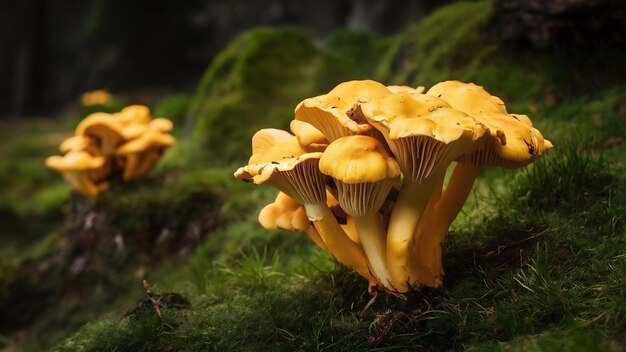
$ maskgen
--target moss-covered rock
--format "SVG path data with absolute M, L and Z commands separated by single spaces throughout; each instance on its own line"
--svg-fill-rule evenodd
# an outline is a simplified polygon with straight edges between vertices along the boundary
M 182 175 L 164 175 L 150 179 L 144 179 L 128 184 L 116 184 L 108 191 L 103 193 L 92 210 L 103 214 L 103 224 L 108 232 L 121 232 L 127 234 L 145 233 L 154 240 L 164 230 L 180 233 L 187 232 L 192 226 L 201 226 L 195 230 L 199 232 L 212 228 L 220 223 L 220 207 L 227 195 L 228 186 L 224 180 L 226 173 L 217 171 L 198 170 L 194 172 Z
M 536 98 L 553 84 L 550 76 L 546 76 L 547 68 L 539 70 L 546 57 L 537 56 L 533 59 L 533 53 L 509 53 L 501 47 L 490 29 L 491 1 L 461 1 L 442 7 L 423 20 L 414 24 L 398 35 L 378 68 L 378 74 L 386 80 L 399 84 L 405 84 L 413 86 L 422 85 L 428 88 L 439 82 L 454 79 L 483 85 L 490 91 L 508 101 L 518 102 Z M 533 67 L 529 68 L 527 63 L 533 63 Z
M 442 7 L 396 36 L 395 40 L 381 61 L 376 73 L 381 79 L 399 84 L 431 86 L 440 81 L 454 79 L 483 85 L 506 102 L 512 102 L 513 110 L 526 109 L 529 101 L 547 105 L 553 105 L 564 100 L 589 94 L 591 89 L 600 89 L 625 83 L 624 67 L 618 63 L 623 54 L 620 49 L 606 46 L 598 46 L 582 55 L 573 48 L 565 46 L 556 46 L 542 52 L 529 50 L 525 48 L 503 45 L 499 42 L 492 16 L 492 2 L 487 0 L 477 1 L 461 1 Z
M 193 143 L 202 149 L 201 153 L 210 156 L 210 162 L 222 161 L 245 160 L 251 135 L 260 128 L 272 126 L 286 128 L 291 117 L 296 103 L 314 91 L 316 69 L 319 59 L 319 51 L 315 48 L 312 38 L 303 31 L 291 28 L 261 28 L 252 30 L 241 35 L 216 57 L 204 75 L 192 100 L 189 112 L 190 119 L 187 128 L 193 129 Z
M 178 129 L 184 125 L 184 120 L 191 101 L 191 95 L 187 93 L 179 93 L 175 94 L 169 95 L 159 100 L 154 107 L 153 112 L 153 116 L 158 117 L 166 117 L 174 122 L 174 128 Z
M 381 57 L 389 49 L 389 40 L 367 32 L 339 29 L 329 35 L 323 43 L 323 47 L 325 58 L 324 74 L 320 78 L 322 79 L 327 78 L 326 82 L 322 81 L 320 87 L 331 87 L 341 82 L 356 79 L 375 79 L 378 77 L 373 77 L 373 73 L 378 65 Z M 314 94 L 320 94 L 325 93 L 325 91 L 321 91 Z

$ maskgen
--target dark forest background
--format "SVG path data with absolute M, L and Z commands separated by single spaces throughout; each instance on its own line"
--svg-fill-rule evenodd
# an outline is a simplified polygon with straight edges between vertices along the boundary
M 255 26 L 294 25 L 305 27 L 319 38 L 339 27 L 389 34 L 401 28 L 409 21 L 420 17 L 446 0 L 424 2 L 404 0 L 391 2 L 376 0 L 322 0 L 313 2 L 222 0 L 214 1 L 200 0 L 178 1 L 73 0 L 63 1 L 39 0 L 22 0 L 0 2 L 0 115 L 40 114 L 57 109 L 83 91 L 102 88 L 115 92 L 139 89 L 174 89 L 194 85 L 215 54 L 239 32 Z
M 420 18 L 450 0 L 420 1 L 345 0 L 293 1 L 282 0 L 250 1 L 242 0 L 136 1 L 114 0 L 25 0 L 15 1 L 3 0 L 0 5 L 0 116 L 17 116 L 48 113 L 58 109 L 84 91 L 102 88 L 115 92 L 142 89 L 178 89 L 194 85 L 213 57 L 239 32 L 255 26 L 294 25 L 304 27 L 320 38 L 337 28 L 371 31 L 380 34 L 390 34 L 402 28 L 409 22 Z M 566 44 L 593 45 L 601 41 L 623 45 L 626 28 L 625 2 L 621 0 L 570 0 L 542 1 L 500 0 L 496 2 L 495 30 L 503 41 L 530 44 L 537 49 Z

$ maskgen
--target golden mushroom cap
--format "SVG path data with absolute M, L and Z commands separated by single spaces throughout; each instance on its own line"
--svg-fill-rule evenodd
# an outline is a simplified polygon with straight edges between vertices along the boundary
M 137 123 L 134 123 L 126 125 L 122 128 L 122 132 L 125 140 L 129 141 L 138 138 L 148 130 L 149 125 Z
M 112 116 L 122 127 L 124 138 L 127 140 L 135 139 L 144 133 L 149 127 L 151 120 L 150 111 L 148 107 L 141 105 L 131 105 L 122 109 L 121 111 L 114 114 Z
M 508 114 L 512 117 L 522 123 L 528 126 L 533 126 L 533 124 L 531 120 L 527 115 L 521 114 Z
M 296 201 L 283 192 L 279 192 L 276 197 L 274 202 L 277 206 L 280 211 L 294 210 L 301 206 L 301 204 Z
M 110 114 L 97 112 L 89 115 L 79 123 L 76 129 L 76 134 L 91 138 L 96 142 L 101 154 L 108 156 L 114 154 L 115 149 L 126 140 L 124 132 L 124 126 Z
M 465 83 L 457 81 L 446 81 L 437 84 L 429 89 L 426 94 L 431 96 L 440 98 L 446 101 L 452 108 L 466 113 L 471 116 L 477 116 L 495 114 L 508 114 L 504 102 L 499 98 L 490 94 L 481 86 L 476 85 L 472 83 Z
M 504 158 L 512 160 L 523 160 L 531 156 L 540 155 L 544 145 L 544 140 L 542 134 L 535 128 L 531 127 L 524 123 L 507 115 L 497 115 L 489 118 L 489 123 L 497 126 L 499 130 L 503 131 L 504 135 L 504 143 L 495 143 L 496 152 Z
M 334 88 L 327 94 L 307 99 L 299 104 L 305 105 L 314 104 L 312 105 L 330 109 L 339 109 L 345 111 L 349 111 L 356 103 L 363 103 L 392 93 L 382 84 L 378 82 L 370 80 L 355 80 L 341 83 Z
M 91 178 L 91 173 L 107 172 L 106 158 L 99 156 L 93 156 L 85 151 L 70 151 L 63 156 L 52 156 L 46 159 L 45 163 L 47 167 L 63 174 L 66 180 L 69 184 L 71 188 L 86 196 L 95 196 L 101 191 L 108 187 L 108 183 L 104 182 L 97 184 L 95 180 Z
M 81 135 L 75 135 L 66 139 L 60 144 L 59 149 L 62 153 L 66 153 L 70 151 L 86 150 L 95 143 L 93 140 L 85 136 Z
M 383 84 L 370 80 L 352 81 L 341 83 L 327 94 L 303 100 L 295 109 L 295 119 L 309 123 L 322 132 L 328 141 L 332 141 L 343 136 L 358 134 L 370 134 L 375 132 L 372 128 L 358 112 L 358 106 L 363 103 L 392 93 Z
M 322 155 L 320 152 L 313 152 L 294 157 L 281 159 L 277 161 L 272 161 L 265 163 L 250 164 L 239 168 L 234 174 L 235 178 L 240 180 L 257 184 L 267 183 L 277 188 L 301 204 L 320 204 L 326 202 L 326 191 L 325 186 L 327 177 L 319 171 L 319 160 Z
M 276 222 L 278 215 L 278 210 L 276 204 L 271 203 L 263 207 L 258 216 L 258 220 L 262 227 L 268 230 L 273 230 L 277 229 Z
M 259 214 L 258 221 L 265 229 L 276 229 L 278 228 L 294 232 L 303 231 L 309 228 L 310 224 L 304 208 L 303 206 L 282 192 L 279 192 L 274 202 L 271 203 L 264 207 Z
M 281 229 L 294 232 L 305 231 L 311 226 L 311 224 L 306 213 L 305 207 L 301 205 L 297 208 L 290 211 L 284 213 L 277 218 L 276 226 Z
M 269 128 L 271 129 L 262 129 L 255 133 L 252 138 L 252 154 L 249 160 L 249 164 L 253 164 L 264 163 L 301 155 L 307 152 L 299 142 L 295 136 L 284 130 Z
M 445 101 L 421 94 L 416 95 L 403 93 L 398 93 L 360 106 L 364 116 L 388 138 L 393 140 L 413 136 L 425 136 L 445 143 L 449 143 L 469 133 L 472 138 L 477 139 L 485 132 L 483 126 L 473 118 L 464 113 L 451 108 Z
M 419 86 L 415 88 L 407 86 L 401 85 L 390 85 L 386 87 L 389 90 L 393 93 L 402 93 L 400 92 L 415 94 L 420 94 L 424 93 L 425 89 L 425 87 L 423 86 Z
M 96 90 L 83 93 L 81 96 L 81 101 L 82 105 L 87 106 L 104 105 L 110 102 L 112 98 L 110 93 L 106 90 L 100 89 L 101 90 Z
M 273 174 L 281 172 L 293 171 L 298 166 L 306 161 L 314 161 L 318 162 L 323 153 L 318 152 L 304 154 L 294 157 L 283 158 L 279 160 L 262 163 L 249 164 L 248 166 L 241 167 L 236 171 L 235 176 L 238 179 L 245 181 L 251 181 L 257 184 L 261 184 L 268 180 Z M 289 193 L 282 191 L 293 198 Z
M 47 167 L 59 172 L 82 171 L 96 169 L 104 166 L 106 159 L 100 156 L 94 156 L 84 151 L 70 151 L 63 156 L 53 156 L 49 157 L 45 160 L 45 164 Z
M 422 136 L 431 138 L 444 143 L 449 143 L 469 134 L 472 139 L 478 139 L 484 132 L 484 127 L 473 118 L 464 113 L 451 108 L 446 102 L 440 99 L 421 94 L 397 93 L 362 105 L 361 109 L 365 117 L 389 139 L 393 140 L 415 136 Z
M 143 134 L 150 129 L 155 130 L 159 132 L 165 133 L 171 131 L 173 128 L 173 123 L 169 119 L 163 118 L 155 118 L 147 124 L 142 122 L 130 122 L 126 121 L 123 129 L 123 133 L 126 140 L 131 140 L 137 138 Z
M 438 98 L 419 94 L 396 93 L 361 105 L 361 110 L 370 123 L 378 129 L 384 135 L 404 174 L 409 180 L 421 182 L 435 174 L 459 156 L 472 150 L 473 143 L 485 133 L 484 126 L 465 114 L 450 108 L 446 102 Z
M 295 135 L 298 141 L 303 147 L 308 148 L 317 149 L 319 150 L 310 150 L 313 151 L 321 151 L 328 145 L 328 141 L 322 132 L 320 131 L 312 125 L 306 122 L 298 120 L 292 120 L 290 124 L 290 128 L 291 132 Z
M 147 131 L 137 138 L 129 141 L 120 146 L 116 151 L 116 155 L 123 155 L 143 152 L 147 150 L 156 149 L 160 149 L 168 147 L 176 142 L 175 138 L 168 134 L 163 133 L 156 130 L 148 129 Z
M 389 129 L 390 125 L 393 120 L 417 117 L 424 117 L 429 116 L 438 109 L 442 108 L 451 107 L 447 102 L 438 98 L 422 94 L 411 94 L 404 92 L 400 92 L 377 99 L 361 105 L 360 110 L 369 123 L 373 125 L 384 133 L 383 130 Z
M 395 140 L 402 138 L 419 135 L 428 136 L 444 143 L 449 143 L 455 141 L 470 132 L 474 140 L 479 138 L 484 134 L 484 129 L 482 125 L 474 119 L 459 111 L 449 108 L 444 107 L 436 110 L 424 117 L 402 118 L 394 119 L 389 125 L 389 138 Z
M 120 121 L 123 125 L 140 124 L 146 125 L 150 123 L 151 119 L 150 110 L 149 108 L 143 105 L 131 105 L 124 108 L 119 112 L 114 115 L 116 119 Z
M 517 119 L 510 115 L 494 115 L 489 117 L 475 118 L 488 128 L 489 134 L 485 135 L 481 144 L 481 148 L 476 149 L 470 153 L 461 156 L 458 161 L 479 166 L 493 166 L 511 168 L 521 167 L 530 164 L 540 156 L 544 150 L 552 147 L 551 142 L 545 140 L 539 130 L 530 126 L 526 123 Z
M 173 122 L 166 118 L 161 117 L 153 119 L 149 123 L 149 128 L 159 130 L 157 131 L 164 132 L 170 132 L 173 128 Z
M 483 166 L 496 166 L 512 168 L 524 166 L 535 160 L 543 151 L 551 146 L 551 142 L 546 143 L 540 131 L 533 127 L 532 122 L 528 116 L 520 114 L 509 114 L 501 99 L 490 94 L 481 87 L 471 83 L 464 83 L 456 81 L 446 81 L 433 86 L 426 94 L 440 97 L 448 102 L 454 109 L 465 112 L 487 128 L 488 132 L 476 145 L 472 152 L 460 157 L 458 161 Z
M 372 137 L 355 135 L 340 138 L 332 142 L 327 148 L 320 160 L 320 171 L 334 179 L 338 192 L 339 202 L 343 211 L 352 216 L 363 216 L 375 213 L 380 209 L 395 181 L 401 173 L 399 165 L 380 141 Z
M 104 128 L 108 128 L 121 135 L 122 126 L 118 120 L 114 118 L 112 114 L 101 112 L 97 112 L 89 115 L 82 120 L 77 126 L 75 132 L 76 135 L 83 135 L 87 136 L 89 135 L 88 131 L 92 130 L 94 126 L 99 127 L 104 126 Z
M 370 182 L 372 183 L 399 176 L 401 172 L 399 167 L 396 161 L 381 142 L 372 137 L 359 135 L 353 135 L 340 138 L 332 142 L 327 148 L 321 157 L 319 165 L 321 172 L 345 183 L 350 184 Z

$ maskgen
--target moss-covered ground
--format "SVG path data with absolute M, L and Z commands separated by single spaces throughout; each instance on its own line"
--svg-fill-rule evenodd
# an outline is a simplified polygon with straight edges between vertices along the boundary
M 214 60 L 194 92 L 172 94 L 153 105 L 157 114 L 173 116 L 180 141 L 148 179 L 125 185 L 116 185 L 97 200 L 86 200 L 69 193 L 61 177 L 43 168 L 43 161 L 70 132 L 82 111 L 76 111 L 60 120 L 40 120 L 0 125 L 0 295 L 0 342 L 7 350 L 106 351 L 450 351 L 620 351 L 626 347 L 626 80 L 615 49 L 597 47 L 586 55 L 574 55 L 580 49 L 555 47 L 543 52 L 500 45 L 489 24 L 490 2 L 474 1 L 447 5 L 391 38 L 341 31 L 318 43 L 299 29 L 256 29 L 240 36 Z M 295 104 L 301 99 L 323 93 L 342 80 L 371 77 L 389 84 L 426 85 L 450 78 L 476 82 L 504 99 L 510 111 L 528 114 L 555 147 L 525 170 L 484 169 L 462 213 L 453 225 L 444 247 L 445 279 L 443 289 L 419 291 L 404 301 L 380 295 L 372 302 L 365 281 L 316 248 L 304 234 L 262 230 L 256 219 L 259 209 L 273 199 L 275 191 L 232 181 L 233 169 L 246 161 L 251 133 L 262 127 L 286 127 Z

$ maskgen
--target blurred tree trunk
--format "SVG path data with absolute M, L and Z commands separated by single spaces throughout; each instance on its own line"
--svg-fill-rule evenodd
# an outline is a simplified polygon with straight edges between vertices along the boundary
M 27 101 L 37 101 L 42 84 L 36 81 L 42 78 L 39 74 L 41 55 L 44 48 L 45 38 L 44 24 L 45 14 L 45 0 L 23 0 L 16 2 L 17 16 L 9 20 L 13 22 L 11 37 L 14 41 L 13 49 L 6 53 L 13 57 L 11 68 L 12 70 L 10 89 L 10 115 L 15 119 L 19 119 L 25 111 Z

